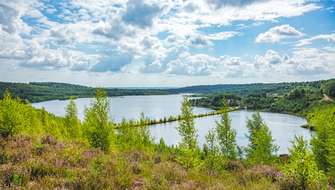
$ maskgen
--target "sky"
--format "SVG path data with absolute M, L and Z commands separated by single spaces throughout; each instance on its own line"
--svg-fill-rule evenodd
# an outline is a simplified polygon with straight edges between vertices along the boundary
M 211 84 L 306 81 L 335 78 L 335 0 L 56 0 L 0 0 L 0 81 L 17 82 L 48 81 L 107 87 L 172 87 Z

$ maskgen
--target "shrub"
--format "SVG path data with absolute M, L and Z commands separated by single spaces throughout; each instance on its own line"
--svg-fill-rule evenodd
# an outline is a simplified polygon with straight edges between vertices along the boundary
M 70 137 L 75 138 L 79 137 L 81 136 L 80 121 L 78 118 L 77 112 L 77 108 L 75 103 L 73 99 L 70 99 L 68 106 L 66 107 L 65 124 L 67 131 L 68 132 Z
M 23 105 L 22 104 L 18 99 L 13 99 L 10 94 L 9 91 L 6 91 L 2 100 L 0 100 L 0 137 L 6 138 L 13 135 L 17 132 L 18 128 L 24 125 L 25 124 L 24 115 L 25 110 Z
M 319 170 L 315 161 L 314 156 L 307 146 L 307 142 L 301 137 L 296 137 L 295 141 L 293 142 L 293 146 L 290 150 L 290 156 L 289 163 L 284 166 L 284 170 L 286 177 L 283 184 L 286 187 L 288 183 L 294 189 L 320 189 L 325 188 L 327 183 L 326 178 L 323 172 Z

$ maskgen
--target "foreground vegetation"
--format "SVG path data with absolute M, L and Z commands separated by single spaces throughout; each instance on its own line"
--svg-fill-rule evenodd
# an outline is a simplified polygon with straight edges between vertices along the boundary
M 66 109 L 66 117 L 57 117 L 43 110 L 37 110 L 27 103 L 11 96 L 8 91 L 4 94 L 4 98 L 0 101 L 0 189 L 22 188 L 27 189 L 302 189 L 330 189 L 334 186 L 335 168 L 335 108 L 332 103 L 327 106 L 315 107 L 310 113 L 308 119 L 317 129 L 316 136 L 312 142 L 312 149 L 301 137 L 297 137 L 290 150 L 290 155 L 278 157 L 277 152 L 278 147 L 274 143 L 268 127 L 263 121 L 259 114 L 255 114 L 247 123 L 249 144 L 247 147 L 239 147 L 236 143 L 236 133 L 231 126 L 228 110 L 228 100 L 224 101 L 221 107 L 221 118 L 217 123 L 217 127 L 208 133 L 206 146 L 198 147 L 197 134 L 194 124 L 194 117 L 190 101 L 185 97 L 182 106 L 182 115 L 178 129 L 183 141 L 176 147 L 167 147 L 162 139 L 157 145 L 150 136 L 148 129 L 145 125 L 133 126 L 131 122 L 125 121 L 119 124 L 109 120 L 108 115 L 110 104 L 105 91 L 97 90 L 95 99 L 90 107 L 85 110 L 85 118 L 82 122 L 78 119 L 76 106 L 72 100 Z M 137 123 L 147 122 L 143 115 Z

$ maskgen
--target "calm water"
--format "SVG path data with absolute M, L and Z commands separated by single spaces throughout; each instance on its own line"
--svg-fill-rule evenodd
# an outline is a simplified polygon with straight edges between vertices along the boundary
M 138 119 L 142 111 L 147 117 L 158 119 L 163 117 L 167 117 L 171 115 L 176 115 L 180 114 L 180 106 L 182 99 L 182 95 L 158 95 L 156 96 L 135 96 L 113 97 L 111 99 L 111 109 L 110 118 L 118 122 L 122 120 L 122 118 L 131 119 Z M 308 140 L 312 137 L 309 131 L 298 126 L 300 126 L 307 123 L 305 119 L 300 117 L 284 114 L 261 112 L 261 115 L 265 122 L 269 126 L 276 144 L 280 146 L 279 153 L 287 153 L 293 139 L 295 135 L 299 135 L 303 136 Z M 150 129 L 152 135 L 158 143 L 160 138 L 163 138 L 168 145 L 176 145 L 181 140 L 176 129 L 178 122 L 174 122 L 172 123 L 162 124 L 151 126 Z M 248 118 L 250 118 L 253 112 L 241 110 L 229 113 L 232 121 L 232 125 L 237 133 L 237 141 L 240 146 L 245 146 L 249 143 L 246 137 L 247 133 L 246 122 Z M 215 126 L 215 122 L 219 120 L 219 116 L 209 116 L 211 117 L 199 118 L 196 119 L 196 126 L 198 133 L 199 145 L 202 146 L 205 142 L 205 137 L 209 130 Z M 48 111 L 62 117 L 65 113 L 65 108 L 68 103 L 67 100 L 55 100 L 32 104 L 39 109 L 43 107 Z M 85 107 L 89 106 L 92 99 L 90 98 L 76 99 L 79 117 L 82 119 L 84 118 L 84 111 Z M 194 108 L 194 113 L 205 113 L 213 110 L 205 108 Z

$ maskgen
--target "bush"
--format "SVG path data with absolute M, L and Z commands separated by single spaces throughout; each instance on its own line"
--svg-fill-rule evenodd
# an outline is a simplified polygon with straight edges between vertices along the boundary
M 12 98 L 9 92 L 10 91 L 6 91 L 2 100 L 0 100 L 0 137 L 6 138 L 13 135 L 16 133 L 19 127 L 24 125 L 25 121 L 23 117 L 24 115 L 24 107 L 20 101 Z
M 284 172 L 286 176 L 284 179 L 282 184 L 286 187 L 289 186 L 294 189 L 321 189 L 326 187 L 327 182 L 326 177 L 322 171 L 318 169 L 317 165 L 314 159 L 314 156 L 307 146 L 307 142 L 301 137 L 297 137 L 293 143 L 293 147 L 289 150 L 290 154 L 289 163 L 284 166 Z

